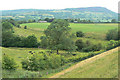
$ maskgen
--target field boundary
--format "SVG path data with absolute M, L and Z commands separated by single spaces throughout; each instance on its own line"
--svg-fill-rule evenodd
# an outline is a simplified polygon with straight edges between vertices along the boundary
M 60 72 L 50 77 L 51 78 L 59 78 L 60 76 L 72 71 L 73 70 L 79 67 L 81 67 L 87 64 L 87 63 L 91 63 L 98 59 L 100 59 L 100 58 L 108 55 L 115 52 L 118 52 L 118 49 L 119 47 L 112 49 L 102 53 L 94 56 L 85 60 L 81 61 L 75 65 L 71 66 L 71 67 Z

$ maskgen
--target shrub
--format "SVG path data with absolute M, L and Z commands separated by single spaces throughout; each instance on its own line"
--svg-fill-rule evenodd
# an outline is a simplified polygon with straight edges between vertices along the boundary
M 4 55 L 3 58 L 2 64 L 2 68 L 8 70 L 16 70 L 18 66 L 17 65 L 13 59 L 13 58 L 8 57 L 10 56 Z
M 41 41 L 41 47 L 43 48 L 47 48 L 48 44 L 47 37 L 43 36 L 40 37 Z
M 27 26 L 25 26 L 24 29 L 27 29 Z
M 81 31 L 77 31 L 79 32 L 76 32 L 76 36 L 79 37 L 83 37 L 84 35 L 85 34 Z
M 111 40 L 110 40 L 108 44 L 106 49 L 109 50 L 118 46 L 119 46 L 119 41 Z
M 111 29 L 113 30 L 109 30 L 106 35 L 106 40 L 118 40 L 118 30 L 116 29 Z
M 33 35 L 31 35 L 26 38 L 24 38 L 23 43 L 24 43 L 24 47 L 29 47 L 27 48 L 33 47 L 37 47 L 38 43 L 37 42 L 37 38 Z
M 86 44 L 86 47 L 82 49 L 84 52 L 95 51 L 100 51 L 103 47 L 101 43 L 97 43 L 99 44 L 89 44 L 91 45 Z
M 19 25 L 16 26 L 19 28 L 21 28 L 21 26 Z
M 22 68 L 26 69 L 27 70 L 35 71 L 42 70 L 51 69 L 55 69 L 63 65 L 64 65 L 65 61 L 63 56 L 55 54 L 47 55 L 49 54 L 41 53 L 33 53 L 35 54 L 31 54 L 27 57 L 29 58 L 24 59 L 22 62 Z
M 85 43 L 81 40 L 83 39 L 80 39 L 76 41 L 75 45 L 77 46 L 77 50 L 79 51 L 82 50 L 83 47 L 84 49 L 85 45 Z

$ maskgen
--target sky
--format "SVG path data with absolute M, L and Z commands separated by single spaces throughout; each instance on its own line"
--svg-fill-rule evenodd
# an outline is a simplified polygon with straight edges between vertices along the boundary
M 73 8 L 88 7 L 104 7 L 111 10 L 115 12 L 118 12 L 118 3 L 120 0 L 1 0 L 0 5 L 0 10 L 8 10 L 23 9 L 58 9 Z

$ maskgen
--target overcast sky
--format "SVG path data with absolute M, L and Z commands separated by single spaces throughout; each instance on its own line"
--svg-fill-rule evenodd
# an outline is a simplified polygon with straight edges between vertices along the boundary
M 118 12 L 118 3 L 120 0 L 1 0 L 0 5 L 0 10 L 6 10 L 21 9 L 57 9 L 72 8 L 87 7 L 105 7 L 115 12 Z

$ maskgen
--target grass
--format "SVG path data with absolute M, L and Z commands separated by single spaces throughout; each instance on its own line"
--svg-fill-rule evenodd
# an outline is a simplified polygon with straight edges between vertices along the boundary
M 71 27 L 73 32 L 79 31 L 80 30 L 84 32 L 93 32 L 100 33 L 98 32 L 106 33 L 107 31 L 108 30 L 118 28 L 118 24 L 110 24 L 112 23 L 108 24 L 88 24 L 74 23 L 70 23 L 70 27 Z M 36 30 L 38 30 L 42 31 L 48 27 L 49 24 L 50 26 L 50 23 L 27 23 L 25 24 L 21 24 L 22 27 L 27 26 L 28 26 L 28 28 Z
M 118 25 L 116 24 L 82 24 L 74 23 L 70 23 L 70 27 L 72 28 L 72 33 L 76 33 L 75 32 L 80 30 L 81 31 L 85 32 L 85 37 L 83 38 L 76 38 L 75 40 L 79 39 L 83 39 L 83 41 L 89 40 L 93 42 L 94 43 L 103 43 L 101 44 L 105 45 L 109 42 L 105 40 L 104 40 L 106 32 L 111 29 L 113 29 L 117 28 Z M 29 51 L 38 52 L 42 51 L 45 52 L 49 51 L 48 49 L 44 49 L 32 48 L 10 48 L 12 47 L 6 48 L 2 47 L 2 53 L 8 54 L 9 56 L 13 57 L 19 66 L 18 70 L 14 72 L 16 73 L 13 73 L 18 75 L 16 75 L 15 76 L 11 74 L 11 75 L 9 74 L 12 72 L 8 71 L 3 71 L 3 73 L 8 73 L 8 75 L 4 75 L 4 77 L 10 76 L 10 77 L 16 77 L 16 78 L 20 76 L 19 75 L 23 75 L 19 77 L 27 77 L 26 76 L 27 73 L 30 77 L 34 76 L 32 77 L 36 77 L 38 76 L 39 78 L 38 72 L 32 72 L 24 70 L 22 68 L 21 62 L 23 58 L 27 57 L 27 55 Z M 40 37 L 45 34 L 42 32 L 47 28 L 50 23 L 27 23 L 25 24 L 21 24 L 21 28 L 14 27 L 15 34 L 19 35 L 20 36 L 26 36 L 26 37 L 30 35 L 34 35 L 33 34 L 37 37 L 38 41 L 40 41 Z M 82 55 L 87 55 L 90 53 L 76 52 L 72 52 L 74 53 L 81 56 Z M 89 65 L 88 65 L 84 67 L 87 69 L 88 69 L 88 72 L 89 73 L 94 69 L 92 68 L 88 68 Z M 101 60 L 97 61 L 99 62 L 94 63 L 93 65 L 97 67 L 101 66 L 99 65 L 100 66 L 96 66 L 96 63 L 98 63 L 102 64 Z M 64 55 L 64 53 L 68 53 L 65 51 L 60 51 L 60 53 Z M 27 29 L 24 29 L 24 26 L 27 26 Z M 47 77 L 55 73 L 51 73 L 50 75 L 44 77 Z M 97 69 L 96 70 L 100 71 L 103 69 Z M 72 73 L 69 75 L 67 75 L 72 77 Z M 109 59 L 107 58 L 104 60 L 110 62 L 106 59 Z M 58 69 L 59 72 L 62 69 Z M 109 67 L 109 65 L 105 65 L 108 67 Z M 84 75 L 83 78 L 85 75 L 85 73 L 82 74 Z M 77 74 L 76 76 L 73 74 L 76 78 Z M 104 65 L 103 68 L 104 66 L 106 70 L 106 68 Z M 53 52 L 56 53 L 56 51 Z M 114 56 L 113 58 L 116 56 L 112 55 Z M 71 56 L 66 56 L 69 57 Z M 99 71 L 98 73 L 100 74 Z M 113 74 L 112 77 L 114 76 Z M 81 68 L 80 70 L 82 70 Z M 89 69 L 90 69 L 91 69 L 90 71 Z
M 94 38 L 99 39 L 103 39 L 101 40 L 105 39 L 105 34 L 106 34 L 108 30 L 113 29 L 114 29 L 118 28 L 118 24 L 110 24 L 112 23 L 106 24 L 88 24 L 74 23 L 70 23 L 70 26 L 72 30 L 72 33 L 74 33 L 78 31 L 82 31 L 87 34 L 84 36 L 88 38 L 89 37 L 96 39 Z M 15 29 L 16 34 L 23 35 L 24 36 L 28 35 L 35 34 L 35 35 L 39 40 L 40 36 L 44 35 L 43 32 L 48 26 L 49 25 L 51 24 L 49 23 L 24 23 L 26 24 L 21 24 L 22 29 Z M 24 28 L 23 30 L 24 26 L 27 26 L 28 29 L 24 30 Z
M 9 47 L 9 48 L 2 47 L 2 54 L 4 54 L 4 53 L 13 58 L 16 62 L 18 64 L 19 67 L 19 69 L 22 69 L 22 64 L 21 64 L 22 59 L 26 58 L 29 53 L 29 51 L 35 52 L 36 54 L 37 52 L 41 52 L 42 51 L 42 52 L 48 53 L 48 51 L 51 51 L 47 49 L 41 49 L 42 48 L 38 49 L 38 48 L 17 48 L 17 47 Z M 63 55 L 66 56 L 66 59 L 67 57 L 72 57 L 72 55 L 71 54 L 67 54 L 68 52 L 67 51 L 62 51 L 62 50 L 59 51 L 61 53 L 61 55 Z M 84 52 L 84 53 L 83 52 L 73 52 L 74 54 L 80 55 L 80 56 L 85 56 L 88 55 L 89 53 L 86 53 Z M 52 51 L 53 53 L 56 53 L 56 51 Z M 67 55 L 67 56 L 66 55 Z
M 41 77 L 48 77 L 49 77 L 54 74 L 63 70 L 64 69 L 66 69 L 70 66 L 72 65 L 69 65 L 69 63 L 65 65 L 62 67 L 55 69 L 50 70 L 40 71 L 39 73 L 34 71 L 29 71 L 22 69 L 22 64 L 21 63 L 22 59 L 26 58 L 29 52 L 29 51 L 36 52 L 36 53 L 41 51 L 45 52 L 50 51 L 48 49 L 44 49 L 32 48 L 18 48 L 12 47 L 6 48 L 4 47 L 0 47 L 1 48 L 2 48 L 2 53 L 9 56 L 14 59 L 18 66 L 19 66 L 17 70 L 13 72 L 14 71 L 11 71 L 3 70 L 3 77 L 6 78 L 19 78 L 30 77 L 28 78 L 33 77 L 40 77 L 40 76 L 41 75 L 45 75 Z M 77 54 L 77 55 L 84 56 L 88 55 L 88 53 L 77 52 L 73 52 Z M 68 52 L 64 51 L 58 51 L 63 55 L 67 53 Z M 47 72 L 49 72 L 49 75 L 46 75 Z M 70 56 L 66 56 L 66 58 L 68 57 L 72 57 Z M 56 51 L 52 51 L 55 53 L 56 53 Z M 40 75 L 38 74 L 40 73 Z
M 118 53 L 116 52 L 114 53 L 112 53 L 103 57 L 99 59 L 97 59 L 93 62 L 89 62 L 89 63 L 75 69 L 67 73 L 65 73 L 65 74 L 60 76 L 59 78 L 117 78 L 118 76 Z
M 22 67 L 21 63 L 22 59 L 26 58 L 29 52 L 29 51 L 38 52 L 43 51 L 43 52 L 48 50 L 46 49 L 47 50 L 35 48 L 14 48 L 16 47 L 12 48 L 14 47 L 6 48 L 2 47 L 2 51 L 3 55 L 4 53 L 12 57 L 13 59 L 14 57 L 14 59 L 17 63 L 19 65 L 19 69 L 22 69 Z

